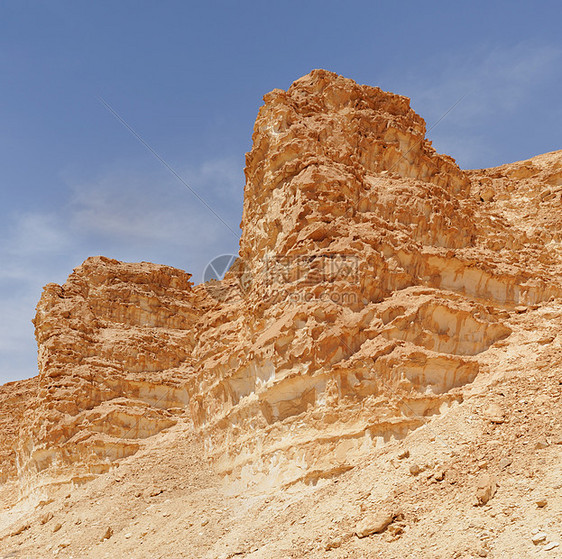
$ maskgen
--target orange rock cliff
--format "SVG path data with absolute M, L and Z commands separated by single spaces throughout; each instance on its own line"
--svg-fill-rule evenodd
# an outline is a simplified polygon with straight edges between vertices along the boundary
M 89 258 L 72 273 L 64 285 L 47 284 L 36 309 L 39 377 L 0 387 L 0 482 L 12 492 L 6 502 L 56 495 L 60 489 L 86 485 L 151 445 L 158 436 L 178 429 L 201 441 L 204 458 L 231 492 L 282 490 L 333 480 L 354 469 L 379 450 L 398 444 L 419 428 L 464 406 L 476 380 L 492 375 L 499 368 L 496 352 L 514 345 L 521 317 L 559 303 L 562 292 L 561 240 L 562 151 L 488 170 L 462 171 L 451 157 L 438 154 L 425 137 L 425 121 L 412 110 L 407 98 L 362 85 L 324 70 L 315 70 L 283 90 L 266 94 L 255 124 L 252 149 L 246 158 L 244 202 L 239 258 L 221 282 L 194 285 L 185 271 L 150 263 L 129 264 L 102 257 Z M 550 333 L 552 314 L 536 320 L 533 329 Z

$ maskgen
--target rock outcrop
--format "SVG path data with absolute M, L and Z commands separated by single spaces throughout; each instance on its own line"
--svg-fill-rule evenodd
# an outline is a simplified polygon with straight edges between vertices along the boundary
M 203 441 L 206 454 L 231 487 L 292 485 L 298 482 L 312 483 L 347 471 L 375 448 L 402 437 L 464 400 L 464 388 L 478 376 L 487 349 L 511 335 L 506 320 L 517 308 L 528 308 L 562 295 L 560 256 L 560 218 L 551 210 L 559 201 L 561 154 L 549 154 L 520 164 L 472 172 L 461 171 L 452 158 L 437 154 L 425 136 L 425 122 L 410 108 L 408 99 L 317 69 L 285 90 L 266 94 L 255 125 L 252 151 L 248 154 L 240 257 L 222 282 L 193 286 L 186 272 L 152 264 L 126 264 L 100 257 L 88 259 L 63 286 L 48 284 L 38 306 L 35 322 L 39 354 L 39 391 L 22 420 L 16 471 L 25 493 L 45 486 L 88 481 L 139 450 L 146 440 L 182 420 Z M 529 197 L 527 182 L 538 177 L 542 186 Z M 550 227 L 547 232 L 534 218 L 538 210 Z
M 35 377 L 31 379 L 11 382 L 0 387 L 0 431 L 2 435 L 0 439 L 0 485 L 8 481 L 17 478 L 16 453 L 20 431 L 29 401 L 35 397 L 39 380 Z
M 184 378 L 177 371 L 178 365 L 191 366 L 193 349 L 197 339 L 196 325 L 202 312 L 197 294 L 193 291 L 189 274 L 173 268 L 146 263 L 126 264 L 101 257 L 90 258 L 72 274 L 64 285 L 49 284 L 45 288 L 34 320 L 39 351 L 39 386 L 36 398 L 30 403 L 18 445 L 19 476 L 25 488 L 35 488 L 45 483 L 80 483 L 108 470 L 113 462 L 136 452 L 144 439 L 176 424 L 176 415 L 182 413 L 189 400 Z

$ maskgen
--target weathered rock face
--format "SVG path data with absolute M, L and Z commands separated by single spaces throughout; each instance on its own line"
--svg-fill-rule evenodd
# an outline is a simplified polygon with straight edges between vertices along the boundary
M 525 231 L 527 238 L 538 243 L 545 248 L 545 257 L 549 257 L 550 261 L 559 263 L 561 254 L 559 244 L 562 239 L 562 215 L 558 209 L 562 200 L 562 160 L 561 151 L 536 156 L 529 160 L 501 166 L 496 168 L 471 171 L 468 175 L 472 178 L 474 195 L 492 204 L 497 213 L 512 227 Z
M 16 450 L 20 427 L 27 409 L 29 400 L 34 398 L 37 390 L 37 378 L 32 378 L 27 380 L 10 382 L 0 387 L 0 432 L 2 435 L 0 439 L 0 484 L 4 484 L 7 480 L 15 478 L 17 474 L 16 463 Z
M 196 325 L 201 313 L 187 273 L 172 268 L 145 263 L 131 265 L 100 257 L 89 259 L 72 274 L 63 286 L 47 284 L 39 303 L 35 323 L 39 354 L 39 389 L 21 433 L 18 454 L 21 478 L 31 487 L 46 481 L 78 483 L 108 469 L 113 461 L 136 452 L 144 439 L 176 423 L 175 415 L 182 412 L 189 399 L 182 377 L 175 370 L 180 363 L 190 367 L 192 350 L 196 342 Z
M 266 96 L 256 122 L 252 150 L 247 157 L 245 198 L 239 261 L 220 284 L 193 287 L 184 271 L 148 264 L 125 264 L 101 258 L 88 259 L 63 286 L 48 285 L 39 304 L 36 321 L 40 371 L 38 396 L 24 421 L 18 454 L 19 474 L 29 490 L 44 483 L 86 480 L 140 449 L 143 440 L 175 424 L 178 414 L 188 414 L 190 425 L 203 438 L 208 455 L 231 483 L 291 484 L 300 481 L 311 482 L 347 470 L 374 447 L 401 437 L 463 399 L 463 387 L 476 379 L 485 350 L 512 332 L 503 322 L 516 305 L 532 305 L 561 294 L 559 248 L 545 252 L 545 242 L 559 243 L 555 232 L 545 237 L 518 220 L 522 205 L 509 204 L 510 181 L 521 180 L 522 167 L 542 168 L 539 162 L 485 171 L 463 172 L 450 157 L 437 154 L 425 138 L 425 122 L 410 109 L 408 100 L 318 69 L 293 84 L 287 92 L 276 90 Z M 545 210 L 556 202 L 560 153 L 542 170 L 550 195 L 538 195 L 536 204 Z M 505 216 L 499 203 L 512 209 Z
M 407 204 L 400 203 L 408 188 L 379 189 L 382 176 L 417 180 L 443 187 L 449 200 L 452 194 L 465 193 L 470 182 L 450 157 L 437 154 L 425 136 L 425 123 L 410 107 L 408 98 L 387 93 L 375 88 L 357 85 L 354 81 L 323 71 L 315 71 L 295 82 L 287 92 L 275 90 L 264 97 L 265 105 L 260 109 L 254 130 L 252 151 L 247 155 L 245 201 L 242 227 L 241 256 L 257 263 L 264 253 L 285 254 L 297 235 L 315 240 L 330 237 L 328 224 L 334 218 L 342 218 L 344 222 L 363 213 L 375 212 L 383 219 L 393 218 L 414 224 Z M 419 235 L 427 234 L 427 228 L 418 223 Z M 420 207 L 421 213 L 426 213 L 429 209 Z M 460 221 L 460 227 L 469 225 Z M 449 234 L 443 230 L 440 235 Z
M 542 259 L 542 246 L 480 207 L 480 199 L 472 195 L 470 178 L 449 158 L 436 154 L 424 137 L 424 121 L 409 108 L 408 100 L 319 70 L 293 84 L 287 92 L 276 91 L 266 96 L 255 125 L 253 151 L 247 156 L 245 200 L 240 253 L 249 279 L 243 277 L 244 301 L 235 315 L 247 317 L 237 324 L 225 322 L 223 329 L 238 333 L 237 345 L 216 339 L 209 353 L 214 359 L 195 371 L 192 406 L 194 422 L 206 436 L 208 447 L 225 473 L 250 480 L 312 480 L 342 471 L 373 446 L 404 435 L 462 398 L 462 386 L 472 381 L 479 371 L 478 355 L 511 332 L 502 322 L 508 308 L 520 303 L 535 303 L 559 292 L 559 287 L 527 272 L 525 261 Z

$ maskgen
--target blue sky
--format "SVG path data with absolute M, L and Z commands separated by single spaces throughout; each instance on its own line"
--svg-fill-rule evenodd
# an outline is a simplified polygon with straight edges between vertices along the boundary
M 2 0 L 0 10 L 0 382 L 36 375 L 36 351 L 31 320 L 44 283 L 61 282 L 88 256 L 101 254 L 126 261 L 147 260 L 186 269 L 199 283 L 206 263 L 218 254 L 236 252 L 242 208 L 244 153 L 250 149 L 252 128 L 263 94 L 275 87 L 286 89 L 295 79 L 315 68 L 326 68 L 365 83 L 412 97 L 412 106 L 432 126 L 463 94 L 467 96 L 428 134 L 437 150 L 454 156 L 463 168 L 488 167 L 562 148 L 562 51 L 560 2 L 463 2 L 287 1 L 277 3 L 240 1 L 50 1 Z M 103 106 L 100 97 L 112 106 L 173 169 L 219 213 L 229 227 L 220 222 Z

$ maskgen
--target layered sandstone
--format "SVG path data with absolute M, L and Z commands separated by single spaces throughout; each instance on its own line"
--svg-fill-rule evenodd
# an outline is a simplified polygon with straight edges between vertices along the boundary
M 464 401 L 465 391 L 481 372 L 488 351 L 511 335 L 509 316 L 562 295 L 558 219 L 552 211 L 559 199 L 561 153 L 548 154 L 524 163 L 473 172 L 462 171 L 450 157 L 437 154 L 425 136 L 425 122 L 409 107 L 409 100 L 318 69 L 294 83 L 287 91 L 275 90 L 266 96 L 255 125 L 252 151 L 248 154 L 240 258 L 222 282 L 193 287 L 186 272 L 146 263 L 126 264 L 103 258 L 88 259 L 63 286 L 48 284 L 38 305 L 35 322 L 39 353 L 39 388 L 22 423 L 17 450 L 17 475 L 24 490 L 89 481 L 140 450 L 153 436 L 180 425 L 201 439 L 206 456 L 231 488 L 286 486 L 329 478 L 351 469 L 375 449 L 404 436 Z M 537 210 L 549 227 L 548 234 L 536 216 Z M 529 184 L 542 184 L 529 195 Z
M 197 339 L 196 325 L 202 312 L 200 300 L 193 290 L 189 274 L 172 268 L 147 263 L 127 264 L 101 257 L 90 258 L 72 274 L 64 285 L 49 284 L 44 289 L 34 320 L 39 351 L 39 387 L 36 397 L 28 403 L 28 413 L 20 434 L 18 447 L 19 475 L 24 487 L 36 487 L 46 483 L 80 483 L 108 470 L 115 461 L 136 452 L 144 439 L 175 424 L 177 415 L 182 413 L 189 400 L 184 377 L 176 370 L 181 364 L 189 368 L 192 363 L 192 351 Z
M 30 400 L 35 397 L 38 383 L 37 377 L 27 380 L 10 382 L 0 387 L 0 431 L 2 435 L 0 439 L 0 485 L 17 477 L 16 458 L 16 450 L 21 426 Z
M 471 176 L 459 169 L 450 158 L 436 154 L 424 137 L 424 121 L 409 108 L 408 100 L 319 70 L 295 82 L 287 92 L 277 90 L 266 96 L 254 128 L 254 147 L 247 157 L 245 198 L 240 255 L 245 264 L 241 276 L 243 303 L 236 316 L 247 317 L 236 324 L 226 322 L 206 353 L 211 359 L 194 373 L 192 415 L 221 471 L 246 482 L 291 483 L 334 475 L 351 467 L 357 458 L 391 439 L 398 439 L 463 398 L 462 387 L 474 380 L 479 370 L 478 355 L 511 332 L 503 323 L 515 305 L 534 304 L 560 294 L 559 263 L 536 239 L 493 214 L 472 191 Z M 237 345 L 221 337 L 228 332 L 237 332 Z M 528 270 L 530 260 L 535 264 L 532 275 Z

